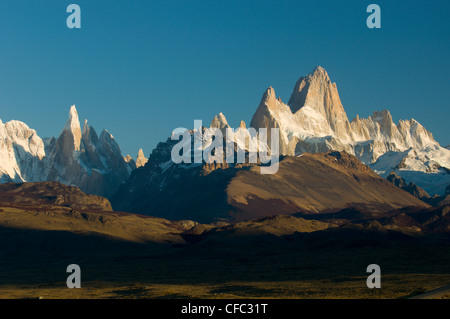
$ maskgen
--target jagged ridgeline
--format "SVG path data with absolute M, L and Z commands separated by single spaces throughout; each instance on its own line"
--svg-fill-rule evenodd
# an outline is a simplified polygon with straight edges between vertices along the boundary
M 349 121 L 338 93 L 337 87 L 322 67 L 317 67 L 309 74 L 298 79 L 287 105 L 277 96 L 272 86 L 266 90 L 248 128 L 258 131 L 265 128 L 269 133 L 273 127 L 279 129 L 279 153 L 283 156 L 298 156 L 302 154 L 336 151 L 348 153 L 367 165 L 383 178 L 393 172 L 407 183 L 413 183 L 431 195 L 444 195 L 448 192 L 450 183 L 450 150 L 440 146 L 431 133 L 415 120 L 401 120 L 395 125 L 388 110 L 377 111 L 367 118 L 357 117 Z M 122 183 L 127 181 L 126 185 L 132 185 L 135 176 L 150 169 L 170 171 L 170 150 L 177 141 L 160 143 L 151 156 L 149 163 L 141 151 L 135 162 L 130 156 L 123 157 L 112 135 L 105 130 L 98 136 L 94 129 L 85 122 L 82 131 L 74 105 L 70 111 L 69 120 L 58 138 L 41 139 L 36 132 L 20 121 L 11 121 L 4 124 L 0 121 L 0 182 L 42 181 L 51 180 L 77 186 L 87 193 L 111 197 Z M 181 169 L 196 167 L 204 171 L 227 167 L 240 168 L 225 162 L 221 164 L 192 163 L 188 165 L 178 164 Z M 211 123 L 210 127 L 224 130 L 230 127 L 221 112 Z M 242 136 L 233 147 L 235 151 L 249 151 Z M 247 136 L 248 130 L 243 120 L 235 132 Z M 265 147 L 270 153 L 271 137 L 270 132 L 267 136 L 267 143 L 259 143 L 258 148 Z M 128 180 L 131 173 L 136 167 L 145 167 L 139 170 Z M 137 188 L 143 186 L 138 183 L 129 191 L 138 192 Z M 160 183 L 156 183 L 157 187 L 162 187 Z M 114 198 L 118 198 L 120 191 Z

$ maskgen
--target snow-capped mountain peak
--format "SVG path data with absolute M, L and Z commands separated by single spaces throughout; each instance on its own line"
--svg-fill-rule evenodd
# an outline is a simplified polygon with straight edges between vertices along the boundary
M 215 128 L 224 129 L 230 127 L 223 113 L 219 113 L 219 115 L 216 115 L 213 119 L 210 126 L 211 128 Z
M 0 182 L 7 182 L 11 181 L 18 182 L 22 182 L 29 179 L 41 180 L 43 177 L 41 164 L 41 160 L 45 157 L 45 148 L 43 140 L 37 135 L 36 131 L 30 128 L 23 122 L 12 120 L 4 124 L 0 120 Z

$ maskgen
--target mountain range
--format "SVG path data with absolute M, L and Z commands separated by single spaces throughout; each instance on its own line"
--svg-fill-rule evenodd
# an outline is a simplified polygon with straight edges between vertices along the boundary
M 41 139 L 36 132 L 21 121 L 0 122 L 0 182 L 22 182 L 55 181 L 79 187 L 83 192 L 108 197 L 118 209 L 140 213 L 180 217 L 175 211 L 189 207 L 190 212 L 198 212 L 200 218 L 235 216 L 239 212 L 245 216 L 259 216 L 262 208 L 271 211 L 271 206 L 285 213 L 296 211 L 317 211 L 342 208 L 351 203 L 380 206 L 386 205 L 393 209 L 403 205 L 421 204 L 403 193 L 398 194 L 383 182 L 374 172 L 386 179 L 392 172 L 405 181 L 418 186 L 431 197 L 436 194 L 444 196 L 450 192 L 450 149 L 440 146 L 431 133 L 415 120 L 401 120 L 395 125 L 388 110 L 376 111 L 367 118 L 357 117 L 349 121 L 339 96 L 336 84 L 331 81 L 326 70 L 319 66 L 309 74 L 298 79 L 287 105 L 277 96 L 272 86 L 265 91 L 249 126 L 257 130 L 261 128 L 280 128 L 279 140 L 281 160 L 279 173 L 263 177 L 256 174 L 259 164 L 246 165 L 195 163 L 174 165 L 170 155 L 175 142 L 169 138 L 166 142 L 160 142 L 147 159 L 141 149 L 135 161 L 130 155 L 123 157 L 119 146 L 108 131 L 103 130 L 100 135 L 85 121 L 81 129 L 75 105 L 70 108 L 69 119 L 58 137 Z M 250 134 L 245 122 L 241 121 L 233 140 L 236 150 L 249 151 L 249 142 L 244 139 Z M 224 114 L 220 113 L 212 121 L 210 127 L 224 130 L 230 127 Z M 214 198 L 219 211 L 212 215 L 206 211 Z M 174 200 L 175 190 L 185 190 L 184 200 Z M 206 149 L 211 143 L 211 136 L 205 135 L 201 148 Z M 260 143 L 258 147 L 270 150 L 270 132 L 267 144 Z M 335 205 L 329 203 L 328 198 L 336 198 Z M 335 168 L 333 160 L 343 165 Z M 397 194 L 396 201 L 388 193 Z M 329 165 L 321 174 L 314 174 Z M 335 192 L 332 197 L 327 196 L 329 191 Z M 310 184 L 301 182 L 310 179 Z M 302 196 L 310 191 L 309 197 Z M 202 127 L 203 133 L 209 129 Z M 250 205 L 244 209 L 243 203 Z
M 395 125 L 388 110 L 378 111 L 366 119 L 358 117 L 349 122 L 336 88 L 323 68 L 317 67 L 309 75 L 299 78 L 287 105 L 277 97 L 273 88 L 266 89 L 249 126 L 242 120 L 233 135 L 224 134 L 231 128 L 223 112 L 213 117 L 210 126 L 175 131 L 153 149 L 148 160 L 141 148 L 136 158 L 122 156 L 120 147 L 108 130 L 103 130 L 99 136 L 86 120 L 81 128 L 76 107 L 70 107 L 69 118 L 58 137 L 40 138 L 36 131 L 19 121 L 0 122 L 0 237 L 0 272 L 4 281 L 0 289 L 0 296 L 16 298 L 359 298 L 406 298 L 441 286 L 449 280 L 448 269 L 450 250 L 450 150 L 441 146 L 426 129 L 415 120 L 402 120 Z M 278 138 L 280 150 L 276 169 L 270 174 L 261 174 L 267 165 L 260 154 L 251 162 L 254 144 L 264 153 L 276 154 L 271 138 Z M 377 263 L 383 268 L 383 289 L 366 289 L 367 264 Z M 74 262 L 82 267 L 83 289 L 66 289 L 67 265 Z M 193 152 L 180 163 L 174 158 L 181 136 Z M 279 136 L 268 134 L 269 140 L 260 139 L 260 128 L 281 130 Z M 194 161 L 196 151 L 202 151 L 203 159 Z M 223 161 L 233 151 L 233 162 Z M 444 288 L 443 299 L 448 295 L 448 288 Z

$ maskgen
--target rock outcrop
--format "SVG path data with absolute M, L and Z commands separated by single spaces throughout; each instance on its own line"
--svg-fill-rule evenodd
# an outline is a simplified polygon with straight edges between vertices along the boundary
M 141 147 L 138 152 L 137 158 L 135 162 L 136 164 L 136 168 L 138 168 L 144 166 L 148 161 L 148 160 L 145 156 L 143 151 Z
M 54 206 L 69 207 L 81 211 L 112 211 L 111 204 L 107 199 L 99 196 L 84 194 L 79 188 L 62 184 L 57 182 L 32 182 L 28 183 L 8 183 L 0 185 L 0 206 L 15 206 L 23 208 L 30 207 L 35 209 L 39 207 Z
M 387 176 L 386 179 L 398 187 L 408 192 L 414 196 L 420 199 L 425 201 L 429 199 L 430 199 L 430 197 L 428 193 L 424 190 L 416 185 L 412 183 L 408 183 L 402 178 L 395 174 L 395 172 L 393 172 Z

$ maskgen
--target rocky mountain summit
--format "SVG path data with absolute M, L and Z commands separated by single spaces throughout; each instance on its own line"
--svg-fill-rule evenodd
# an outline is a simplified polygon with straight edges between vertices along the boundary
M 143 166 L 147 163 L 148 159 L 149 158 L 146 158 L 142 149 L 141 147 L 138 152 L 137 158 L 136 161 L 136 168 L 142 167 Z

